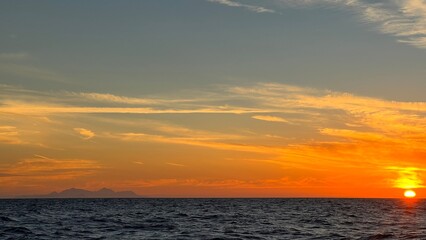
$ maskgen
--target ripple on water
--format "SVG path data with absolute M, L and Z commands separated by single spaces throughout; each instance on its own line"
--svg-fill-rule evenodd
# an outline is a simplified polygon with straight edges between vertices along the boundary
M 29 200 L 0 200 L 0 239 L 52 239 L 56 238 L 71 239 L 266 239 L 426 239 L 426 202 L 420 201 L 408 208 L 398 200 L 373 199 L 369 200 L 355 199 L 119 199 Z

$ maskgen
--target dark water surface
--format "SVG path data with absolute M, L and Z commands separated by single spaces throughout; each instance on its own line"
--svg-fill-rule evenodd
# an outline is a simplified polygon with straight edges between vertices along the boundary
M 37 199 L 39 200 L 24 199 L 20 200 L 0 200 L 0 239 L 426 239 L 426 201 L 421 200 L 413 201 L 394 199 Z

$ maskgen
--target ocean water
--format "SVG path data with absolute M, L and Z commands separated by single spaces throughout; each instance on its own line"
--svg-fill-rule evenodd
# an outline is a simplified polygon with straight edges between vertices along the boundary
M 37 199 L 24 199 L 20 200 L 0 200 L 0 239 L 426 239 L 426 201 L 421 200 L 377 199 Z

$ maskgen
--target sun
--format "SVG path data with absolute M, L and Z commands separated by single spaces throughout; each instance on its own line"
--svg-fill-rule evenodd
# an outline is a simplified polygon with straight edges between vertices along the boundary
M 404 196 L 407 198 L 414 198 L 416 195 L 415 191 L 411 190 L 407 190 L 404 192 Z

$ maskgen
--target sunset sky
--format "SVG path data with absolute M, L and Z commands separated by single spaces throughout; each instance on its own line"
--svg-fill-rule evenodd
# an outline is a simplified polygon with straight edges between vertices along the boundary
M 426 197 L 426 69 L 426 0 L 224 0 L 58 1 L 6 0 L 0 2 L 0 197 L 42 194 L 73 187 L 94 190 L 106 187 L 116 190 L 132 190 L 141 195 L 156 197 L 401 197 L 405 189 L 414 189 L 419 197 Z

